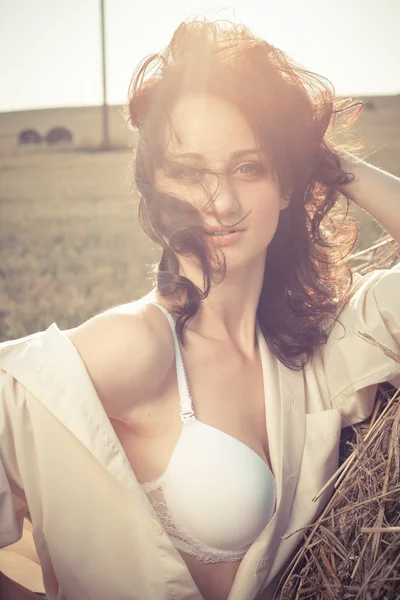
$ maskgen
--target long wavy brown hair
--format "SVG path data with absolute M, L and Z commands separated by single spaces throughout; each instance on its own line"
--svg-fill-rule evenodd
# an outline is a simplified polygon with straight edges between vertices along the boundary
M 346 259 L 357 243 L 359 232 L 357 222 L 348 214 L 349 198 L 339 192 L 337 186 L 348 183 L 354 175 L 341 171 L 339 147 L 333 143 L 333 133 L 338 130 L 335 116 L 354 107 L 360 107 L 342 126 L 348 129 L 364 107 L 361 101 L 353 103 L 335 97 L 334 88 L 329 80 L 296 64 L 286 53 L 254 35 L 246 26 L 224 21 L 202 19 L 181 23 L 166 49 L 143 60 L 132 76 L 125 113 L 131 128 L 136 131 L 138 140 L 134 162 L 134 183 L 139 194 L 139 220 L 144 232 L 163 249 L 161 259 L 155 269 L 156 285 L 161 296 L 169 296 L 184 291 L 184 302 L 173 305 L 178 337 L 185 345 L 185 327 L 214 283 L 222 280 L 225 274 L 225 261 L 204 242 L 201 212 L 183 199 L 159 192 L 154 185 L 154 172 L 162 163 L 166 147 L 160 138 L 161 125 L 167 124 L 177 137 L 170 115 L 174 103 L 184 93 L 209 93 L 233 103 L 242 113 L 252 129 L 261 148 L 268 156 L 282 193 L 290 197 L 289 207 L 281 211 L 276 232 L 268 247 L 263 284 L 257 311 L 258 320 L 269 347 L 282 363 L 296 371 L 305 366 L 317 347 L 325 342 L 343 304 L 347 300 L 352 283 L 352 275 Z M 201 268 L 203 275 L 203 290 L 179 273 L 178 255 L 191 256 Z

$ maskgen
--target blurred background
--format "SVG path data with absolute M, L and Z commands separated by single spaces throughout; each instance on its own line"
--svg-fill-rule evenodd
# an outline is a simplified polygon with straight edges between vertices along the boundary
M 301 0 L 231 0 L 229 5 L 188 0 L 145 0 L 67 0 L 0 0 L 0 341 L 20 337 L 46 328 L 55 321 L 61 330 L 71 328 L 108 307 L 134 300 L 150 290 L 149 267 L 161 254 L 136 223 L 137 199 L 132 182 L 131 161 L 136 141 L 125 122 L 122 113 L 130 78 L 138 63 L 146 56 L 164 48 L 181 21 L 201 14 L 245 24 L 257 34 L 289 54 L 297 62 L 331 80 L 337 96 L 366 102 L 354 129 L 365 146 L 365 160 L 400 177 L 400 71 L 397 63 L 400 55 L 400 3 L 396 0 L 365 4 L 364 0 Z M 365 212 L 352 206 L 362 228 L 358 251 L 379 241 L 385 233 Z

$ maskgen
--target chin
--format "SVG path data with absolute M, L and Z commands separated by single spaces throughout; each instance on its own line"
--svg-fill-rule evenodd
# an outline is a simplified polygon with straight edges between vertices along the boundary
M 226 260 L 227 273 L 233 273 L 234 271 L 243 269 L 245 267 L 252 267 L 256 268 L 258 265 L 262 265 L 262 269 L 264 267 L 266 255 L 266 248 L 262 248 L 257 251 L 247 252 L 241 248 L 237 253 L 232 252 L 228 252 L 225 254 Z

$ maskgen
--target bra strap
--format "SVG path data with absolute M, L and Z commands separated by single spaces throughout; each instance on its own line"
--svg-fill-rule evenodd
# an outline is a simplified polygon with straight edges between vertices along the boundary
M 170 313 L 161 305 L 157 301 L 148 302 L 158 307 L 164 314 L 167 318 L 171 327 L 174 341 L 176 362 L 176 368 L 181 411 L 180 415 L 182 422 L 194 416 L 193 406 L 188 383 L 187 376 L 182 357 L 179 342 L 177 335 L 174 321 Z

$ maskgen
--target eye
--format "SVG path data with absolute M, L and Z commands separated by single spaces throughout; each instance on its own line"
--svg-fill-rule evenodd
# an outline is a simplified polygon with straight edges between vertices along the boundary
M 201 171 L 198 169 L 192 166 L 173 163 L 166 163 L 164 166 L 164 170 L 167 176 L 176 179 L 187 181 L 192 181 L 197 179 L 200 177 Z
M 246 163 L 240 166 L 233 172 L 239 174 L 237 175 L 242 175 L 246 177 L 250 177 L 259 176 L 265 173 L 265 167 L 258 163 Z
M 179 175 L 180 173 L 181 178 L 186 179 L 192 179 L 200 175 L 200 170 L 193 167 L 187 166 L 183 166 L 183 165 L 178 168 Z

